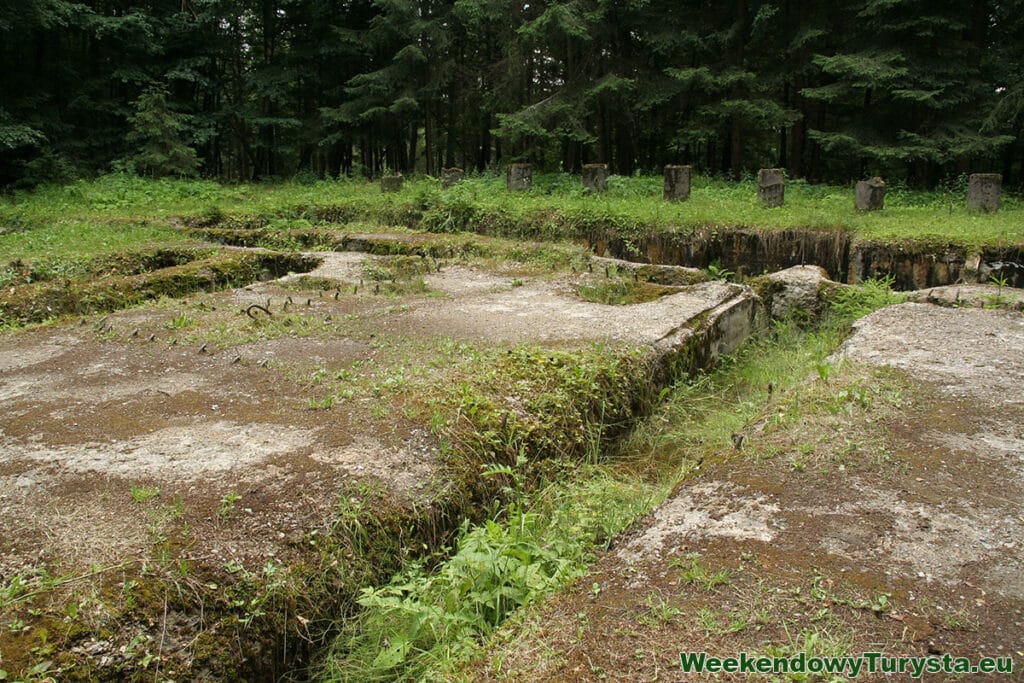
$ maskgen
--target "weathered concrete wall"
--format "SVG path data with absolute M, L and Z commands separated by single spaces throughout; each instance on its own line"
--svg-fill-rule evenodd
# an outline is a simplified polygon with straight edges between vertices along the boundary
M 1007 286 L 1024 288 L 1024 247 L 986 248 L 976 251 L 957 245 L 897 245 L 889 243 L 855 242 L 850 234 L 844 231 L 798 230 L 762 231 L 743 228 L 697 230 L 692 233 L 658 233 L 627 240 L 610 233 L 593 234 L 584 241 L 596 254 L 651 263 L 707 268 L 712 263 L 740 275 L 753 276 L 801 265 L 816 265 L 826 269 L 830 278 L 838 282 L 855 283 L 871 278 L 894 277 L 894 289 L 913 290 L 956 283 L 960 281 L 988 283 L 993 277 L 1005 277 Z

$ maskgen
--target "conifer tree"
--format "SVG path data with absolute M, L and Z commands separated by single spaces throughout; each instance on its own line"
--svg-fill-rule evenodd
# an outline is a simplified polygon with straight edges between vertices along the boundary
M 141 174 L 153 176 L 192 176 L 198 172 L 198 161 L 196 151 L 184 140 L 184 133 L 187 127 L 187 116 L 173 111 L 167 104 L 167 89 L 162 86 L 151 86 L 135 101 L 135 113 L 128 118 L 131 126 L 126 139 L 133 151 L 125 160 Z

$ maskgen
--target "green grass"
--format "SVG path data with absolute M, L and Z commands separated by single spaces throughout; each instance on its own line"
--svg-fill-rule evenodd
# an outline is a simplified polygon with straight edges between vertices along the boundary
M 130 489 L 132 498 L 134 502 L 142 504 L 160 496 L 160 490 L 158 487 L 137 485 L 133 484 Z
M 389 585 L 364 588 L 358 601 L 364 610 L 354 619 L 348 621 L 327 656 L 319 676 L 325 681 L 399 681 L 450 680 L 448 665 L 474 650 L 480 638 L 489 635 L 511 612 L 542 597 L 584 573 L 596 552 L 667 493 L 614 477 L 596 468 L 587 468 L 573 477 L 572 483 L 558 482 L 512 505 L 506 519 L 464 528 L 454 555 L 432 574 L 417 564 L 395 577 Z M 507 468 L 492 468 L 492 474 L 507 474 Z
M 41 227 L 0 234 L 0 263 L 21 260 L 33 261 L 62 259 L 66 261 L 75 261 L 143 248 L 177 245 L 192 241 L 182 233 L 168 225 L 118 222 L 105 223 L 92 221 L 66 220 L 54 217 L 53 221 Z
M 695 176 L 690 201 L 672 204 L 661 200 L 661 177 L 611 177 L 607 194 L 585 194 L 578 178 L 565 174 L 538 174 L 529 193 L 508 193 L 502 175 L 490 174 L 471 178 L 443 192 L 435 179 L 423 177 L 407 181 L 401 193 L 383 195 L 377 183 L 360 180 L 328 180 L 311 183 L 223 185 L 207 180 L 148 180 L 120 174 L 9 196 L 0 201 L 0 260 L 40 257 L 68 247 L 77 253 L 90 254 L 150 243 L 173 243 L 184 239 L 169 226 L 178 216 L 213 222 L 237 216 L 254 217 L 273 228 L 308 227 L 323 219 L 428 228 L 437 231 L 475 230 L 538 237 L 566 237 L 594 228 L 614 228 L 626 235 L 656 231 L 685 232 L 700 228 L 744 227 L 771 230 L 801 228 L 851 231 L 864 240 L 1001 245 L 1024 243 L 1024 203 L 1014 196 L 1004 196 L 1002 209 L 993 215 L 966 212 L 964 182 L 955 182 L 947 191 L 919 192 L 891 187 L 884 211 L 867 213 L 853 209 L 853 188 L 789 181 L 784 208 L 766 209 L 758 205 L 754 180 L 738 182 Z

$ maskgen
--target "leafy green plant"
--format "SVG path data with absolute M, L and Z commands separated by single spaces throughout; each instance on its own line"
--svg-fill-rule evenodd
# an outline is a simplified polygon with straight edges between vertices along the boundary
M 894 276 L 888 275 L 883 277 L 868 279 L 856 286 L 844 287 L 837 289 L 826 295 L 833 315 L 850 321 L 858 319 L 874 311 L 889 305 L 899 303 L 905 300 L 906 295 L 893 291 L 892 286 L 896 280 Z
M 153 486 L 138 486 L 133 484 L 131 487 L 131 495 L 134 502 L 141 504 L 160 496 L 160 488 Z
M 425 672 L 472 650 L 513 611 L 581 575 L 593 552 L 650 505 L 652 499 L 638 495 L 634 487 L 596 473 L 571 486 L 553 485 L 533 496 L 529 507 L 513 502 L 504 522 L 488 520 L 477 526 L 464 525 L 454 555 L 432 574 L 415 564 L 385 586 L 365 588 L 358 601 L 364 610 L 345 626 L 328 659 L 324 676 L 327 680 L 377 681 L 418 678 Z M 494 465 L 487 470 L 494 476 L 517 477 L 516 468 Z
M 729 270 L 721 266 L 720 261 L 716 260 L 708 265 L 704 270 L 710 280 L 728 280 L 734 276 L 735 276 L 735 272 Z
M 217 515 L 220 519 L 227 519 L 233 515 L 235 510 L 236 504 L 243 497 L 235 491 L 230 491 L 222 497 Z
M 827 384 L 829 381 L 833 367 L 829 362 L 820 362 L 815 364 L 815 368 L 817 372 L 819 379 L 823 382 Z
M 185 313 L 183 311 L 171 319 L 165 326 L 168 329 L 177 330 L 190 328 L 196 324 L 196 320 Z
M 330 395 L 321 399 L 311 398 L 307 399 L 306 404 L 306 408 L 310 410 L 330 410 L 334 405 L 336 396 Z
M 650 627 L 655 628 L 663 624 L 669 623 L 674 621 L 683 614 L 682 610 L 674 606 L 661 595 L 657 593 L 653 593 L 648 595 L 645 601 L 646 611 L 637 617 L 637 622 Z
M 1008 297 L 1004 296 L 1003 289 L 1009 285 L 1009 279 L 1005 276 L 992 275 L 989 282 L 997 286 L 997 290 L 996 294 L 986 296 L 984 306 L 989 309 L 996 309 L 1004 307 L 1009 301 Z

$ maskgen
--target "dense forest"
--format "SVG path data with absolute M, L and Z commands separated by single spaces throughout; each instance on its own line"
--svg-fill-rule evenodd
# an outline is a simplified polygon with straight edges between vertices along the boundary
M 974 0 L 517 0 L 0 0 L 0 185 L 28 186 L 116 169 L 147 175 L 203 175 L 229 180 L 439 171 L 444 165 L 483 170 L 526 159 L 544 169 L 574 171 L 587 162 L 607 162 L 618 175 L 657 170 L 665 163 L 689 163 L 703 172 L 738 176 L 768 164 L 783 166 L 791 177 L 845 182 L 872 174 L 925 187 L 973 169 L 1002 172 L 1008 185 L 1021 185 L 1024 168 L 1024 1 Z

